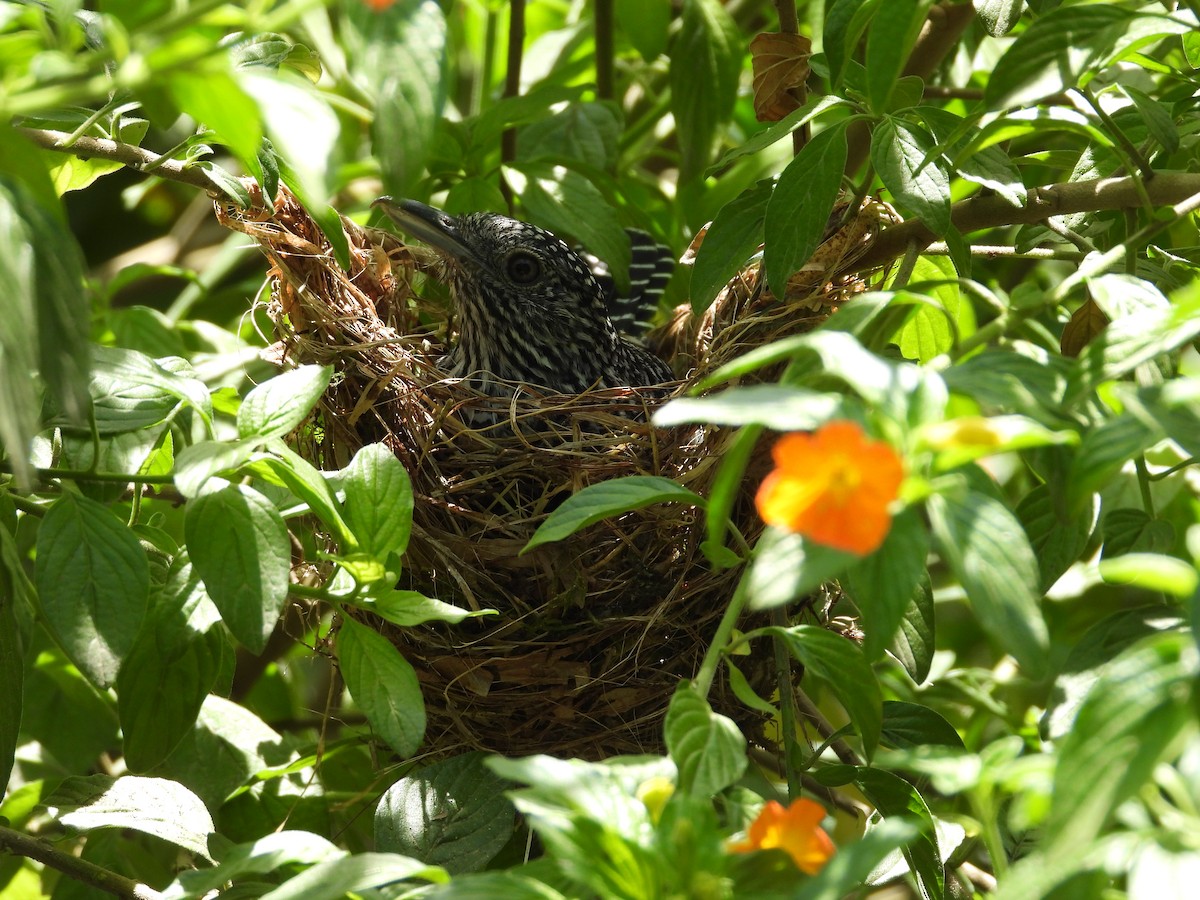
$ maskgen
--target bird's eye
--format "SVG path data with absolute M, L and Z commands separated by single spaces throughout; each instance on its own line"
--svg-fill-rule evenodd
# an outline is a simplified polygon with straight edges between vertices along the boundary
M 508 256 L 506 262 L 506 271 L 509 278 L 517 284 L 531 284 L 541 276 L 541 264 L 537 256 L 525 251 L 515 251 Z

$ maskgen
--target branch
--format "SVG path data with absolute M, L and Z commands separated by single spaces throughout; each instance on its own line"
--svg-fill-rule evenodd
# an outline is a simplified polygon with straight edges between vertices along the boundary
M 163 895 L 154 889 L 70 854 L 54 848 L 51 844 L 10 828 L 0 826 L 0 850 L 38 861 L 78 881 L 118 897 L 134 900 L 162 900 Z
M 214 184 L 203 169 L 161 156 L 137 146 L 89 136 L 81 136 L 71 142 L 69 133 L 51 130 L 17 127 L 18 131 L 38 145 L 53 151 L 69 153 L 83 159 L 104 159 L 120 163 L 128 168 L 144 173 L 196 187 L 215 197 L 225 197 L 224 192 Z
M 1027 192 L 1025 207 L 1015 207 L 998 195 L 979 196 L 953 204 L 950 217 L 954 226 L 963 235 L 984 229 L 1037 222 L 1049 217 L 1077 213 L 1142 207 L 1142 202 L 1132 177 L 1098 179 L 1033 188 Z M 879 266 L 903 255 L 909 243 L 922 248 L 933 242 L 936 236 L 921 220 L 910 220 L 884 230 L 855 266 L 864 269 Z M 1200 193 L 1200 174 L 1177 172 L 1160 172 L 1143 186 L 1155 206 L 1172 205 Z

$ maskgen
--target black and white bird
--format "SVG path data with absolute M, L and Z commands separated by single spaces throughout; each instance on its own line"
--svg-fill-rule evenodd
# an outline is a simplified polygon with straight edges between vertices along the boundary
M 634 243 L 633 297 L 620 298 L 603 262 L 577 252 L 546 229 L 493 213 L 473 213 L 456 217 L 418 202 L 384 197 L 374 201 L 401 229 L 435 249 L 447 262 L 448 282 L 456 305 L 458 336 L 444 364 L 448 375 L 468 379 L 481 392 L 494 396 L 512 396 L 516 383 L 573 395 L 594 387 L 652 388 L 673 380 L 670 368 L 630 335 L 647 302 L 654 303 L 669 277 L 671 261 L 664 248 L 645 238 Z

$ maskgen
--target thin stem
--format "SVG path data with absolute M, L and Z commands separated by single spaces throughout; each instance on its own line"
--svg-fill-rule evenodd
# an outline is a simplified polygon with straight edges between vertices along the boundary
M 781 33 L 798 35 L 800 31 L 795 0 L 775 0 L 775 4 Z M 797 156 L 810 139 L 811 131 L 810 124 L 806 124 L 792 132 L 793 152 Z M 807 89 L 803 83 L 788 92 L 796 101 L 799 106 L 803 106 L 807 98 Z
M 44 479 L 62 479 L 82 481 L 125 484 L 130 483 L 137 484 L 174 485 L 173 476 L 167 475 L 144 475 L 133 473 L 98 472 L 90 470 L 71 469 L 52 467 L 35 469 L 36 473 Z
M 197 187 L 215 197 L 225 196 L 203 171 L 136 146 L 84 135 L 72 141 L 72 136 L 66 132 L 19 127 L 18 131 L 38 145 L 50 150 L 69 153 L 83 159 L 100 158 L 118 162 L 136 171 L 153 174 L 159 177 Z
M 1141 200 L 1133 178 L 1126 176 L 1041 186 L 1027 191 L 1025 205 L 1016 207 L 999 195 L 979 195 L 952 205 L 951 220 L 954 227 L 964 235 L 984 229 L 1043 221 L 1050 216 L 1140 207 Z M 914 239 L 923 247 L 933 242 L 937 236 L 918 218 L 884 229 L 855 265 L 861 271 L 881 265 L 901 256 Z M 1175 219 L 1197 207 L 1184 208 L 1193 201 L 1200 207 L 1200 174 L 1159 171 L 1153 180 L 1143 186 L 1155 205 L 1179 204 L 1174 209 Z M 1143 238 L 1151 227 L 1155 233 L 1174 224 L 1171 220 L 1162 224 L 1156 221 L 1138 233 Z
M 749 597 L 747 571 L 740 579 L 733 596 L 721 619 L 694 680 L 694 685 L 703 697 L 707 697 L 712 685 L 722 655 L 726 650 L 735 627 Z
M 891 289 L 895 290 L 902 289 L 908 284 L 913 272 L 920 253 L 920 247 L 914 243 L 909 245 L 891 283 Z
M 598 98 L 602 100 L 610 100 L 614 98 L 614 60 L 615 56 L 613 0 L 596 0 L 594 11 L 595 62 Z
M 1148 472 L 1144 455 L 1140 454 L 1134 458 L 1135 468 L 1144 511 L 1152 520 L 1155 516 L 1155 506 L 1150 487 L 1151 480 Z
M 862 762 L 853 749 L 841 738 L 833 736 L 836 731 L 816 706 L 801 689 L 795 689 L 794 694 L 795 701 L 802 716 L 811 723 L 818 733 L 842 762 L 848 765 L 861 766 Z
M 1190 457 L 1190 458 L 1167 469 L 1158 473 L 1148 473 L 1147 478 L 1150 482 L 1161 480 L 1183 469 L 1200 463 L 1200 457 Z
M 50 844 L 26 834 L 0 825 L 0 848 L 15 855 L 32 859 L 63 873 L 75 880 L 112 895 L 130 900 L 161 900 L 163 895 L 152 888 L 75 856 L 57 849 Z
M 510 0 L 510 16 L 507 49 L 505 90 L 503 96 L 507 98 L 519 96 L 525 32 L 525 0 Z M 501 140 L 501 164 L 512 162 L 516 157 L 516 143 L 517 131 L 513 126 L 503 132 Z M 513 200 L 511 189 L 503 178 L 500 185 L 511 211 Z
M 774 636 L 772 640 L 778 689 L 780 700 L 780 724 L 783 737 L 783 764 L 787 782 L 789 803 L 799 796 L 801 787 L 800 774 L 795 765 L 795 753 L 798 736 L 797 731 L 792 658 L 782 637 Z M 772 624 L 782 628 L 788 628 L 786 612 L 782 607 L 776 607 L 771 614 Z
M 1147 182 L 1154 177 L 1155 173 L 1149 162 L 1101 106 L 1092 91 L 1087 86 L 1075 89 L 1091 107 L 1107 130 L 1108 134 L 1116 141 L 1118 149 L 1130 171 L 1136 168 Z M 1148 211 L 1153 207 L 1146 198 L 1145 204 Z

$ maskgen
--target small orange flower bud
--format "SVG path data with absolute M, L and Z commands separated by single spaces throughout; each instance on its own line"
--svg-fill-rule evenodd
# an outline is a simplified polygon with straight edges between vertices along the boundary
M 890 528 L 891 518 L 889 507 L 896 497 L 904 475 L 900 458 L 888 444 L 868 438 L 859 425 L 850 421 L 834 421 L 809 434 L 795 433 L 783 436 L 774 446 L 773 455 L 777 467 L 763 482 L 755 499 L 760 515 L 766 523 L 796 532 L 818 543 L 864 556 L 879 548 Z
M 817 874 L 834 853 L 836 848 L 828 834 L 819 826 L 826 813 L 820 805 L 802 797 L 786 808 L 776 801 L 768 801 L 748 829 L 746 839 L 731 843 L 726 847 L 730 852 L 743 853 L 776 848 L 785 850 L 800 870 L 811 875 Z

